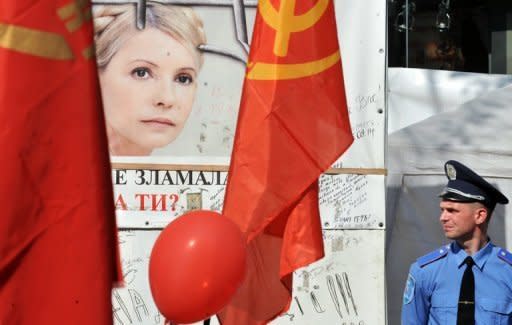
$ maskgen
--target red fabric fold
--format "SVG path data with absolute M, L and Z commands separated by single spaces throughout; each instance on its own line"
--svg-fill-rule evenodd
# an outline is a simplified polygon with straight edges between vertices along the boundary
M 0 185 L 0 205 L 3 209 L 0 221 L 0 324 L 112 324 L 111 291 L 113 284 L 122 282 L 118 251 L 110 168 L 100 93 L 94 57 L 87 54 L 92 44 L 92 23 L 87 14 L 91 7 L 87 0 L 68 17 L 58 11 L 75 1 L 47 0 L 35 1 L 21 0 L 3 2 L 0 6 L 0 108 L 0 146 L 3 151 L 0 167 L 2 178 Z M 58 41 L 65 46 L 46 49 L 41 35 Z M 67 23 L 76 18 L 83 18 L 77 29 L 72 30 Z M 67 57 L 60 56 L 62 51 L 69 52 Z
M 248 242 L 248 268 L 246 280 L 232 301 L 218 316 L 223 325 L 240 324 L 265 324 L 289 308 L 293 271 L 323 257 L 323 244 L 318 204 L 318 177 L 335 162 L 353 141 L 348 115 L 336 29 L 333 2 L 320 0 L 276 1 L 260 1 L 256 18 L 247 73 L 244 85 L 223 210 L 223 214 L 239 225 Z M 306 17 L 314 8 L 321 14 L 300 20 L 295 17 Z M 287 41 L 286 49 L 275 49 Z M 282 37 L 285 30 L 290 31 L 287 38 Z M 278 15 L 272 17 L 272 10 Z M 319 10 L 322 3 L 327 5 Z

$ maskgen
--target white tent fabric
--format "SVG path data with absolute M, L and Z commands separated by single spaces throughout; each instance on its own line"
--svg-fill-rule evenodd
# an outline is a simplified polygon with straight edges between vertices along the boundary
M 487 74 L 437 70 L 404 68 L 389 68 L 387 72 L 388 88 L 387 98 L 388 116 L 388 134 L 439 113 L 450 111 L 468 101 L 483 95 L 490 91 L 501 88 L 512 84 L 512 75 Z
M 388 169 L 387 188 L 387 260 L 386 264 L 387 286 L 388 324 L 400 324 L 400 315 L 403 290 L 409 266 L 415 259 L 448 242 L 444 237 L 439 224 L 439 201 L 437 197 L 447 181 L 443 171 L 444 162 L 453 158 L 467 165 L 495 185 L 512 200 L 512 85 L 491 92 L 463 104 L 454 110 L 438 114 L 391 134 L 388 139 L 388 149 L 387 164 Z M 512 207 L 508 206 L 497 206 L 492 218 L 489 233 L 495 244 L 512 249 L 512 215 L 505 217 Z

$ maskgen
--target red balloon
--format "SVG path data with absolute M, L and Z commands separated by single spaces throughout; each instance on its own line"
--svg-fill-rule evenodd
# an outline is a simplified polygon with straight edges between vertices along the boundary
M 246 264 L 246 245 L 238 226 L 227 218 L 213 211 L 196 210 L 185 214 L 170 223 L 160 234 L 156 241 L 152 250 L 149 262 L 149 279 L 152 296 L 161 314 L 173 323 L 192 323 L 209 317 L 220 311 L 230 300 L 242 282 L 245 274 Z

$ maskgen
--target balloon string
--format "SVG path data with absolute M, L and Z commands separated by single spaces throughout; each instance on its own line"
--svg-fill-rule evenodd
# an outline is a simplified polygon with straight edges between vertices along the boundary
M 177 325 L 179 324 L 174 324 L 170 322 L 172 321 L 165 319 L 165 320 L 164 325 Z M 210 318 L 209 318 L 205 320 L 204 319 L 203 325 L 210 325 Z

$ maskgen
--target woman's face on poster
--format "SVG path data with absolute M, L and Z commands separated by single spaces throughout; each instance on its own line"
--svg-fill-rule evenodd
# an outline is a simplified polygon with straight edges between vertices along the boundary
M 195 54 L 172 36 L 154 28 L 149 28 L 142 31 L 137 31 L 135 35 L 126 41 L 112 58 L 104 70 L 99 73 L 100 77 L 109 143 L 112 155 L 149 155 L 153 149 L 165 146 L 175 140 L 183 128 L 192 108 L 197 87 L 196 79 L 199 71 L 199 64 Z

